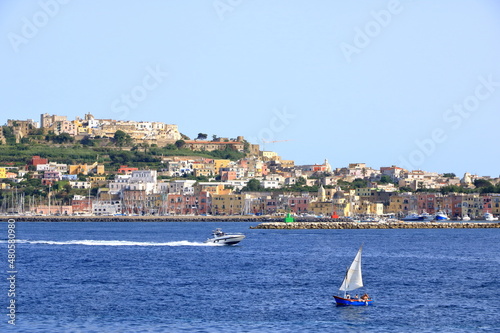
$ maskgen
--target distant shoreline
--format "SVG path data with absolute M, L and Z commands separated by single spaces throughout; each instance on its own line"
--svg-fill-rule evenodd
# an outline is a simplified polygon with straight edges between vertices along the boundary
M 257 216 L 253 215 L 236 215 L 226 216 L 222 215 L 214 216 L 206 216 L 198 215 L 194 216 L 173 215 L 169 216 L 0 216 L 0 221 L 7 221 L 12 218 L 18 222 L 260 222 L 283 222 L 284 217 Z M 307 218 L 296 218 L 297 221 L 308 222 L 347 222 L 351 220 L 345 218 L 332 219 L 330 218 Z
M 466 229 L 489 228 L 500 228 L 500 223 L 496 223 L 483 221 L 471 222 L 452 221 L 440 222 L 392 222 L 388 223 L 366 222 L 352 222 L 345 218 L 334 219 L 328 218 L 297 218 L 295 222 L 287 223 L 283 222 L 284 217 L 250 216 L 0 216 L 0 222 L 6 222 L 10 219 L 14 219 L 17 222 L 253 222 L 260 223 L 256 226 L 249 227 L 252 229 Z

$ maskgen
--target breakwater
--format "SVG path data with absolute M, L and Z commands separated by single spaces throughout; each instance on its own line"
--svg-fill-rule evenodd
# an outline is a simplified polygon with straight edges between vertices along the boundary
M 193 216 L 173 215 L 171 216 L 0 216 L 0 222 L 12 219 L 16 220 L 16 222 L 254 222 L 258 223 L 267 222 L 283 222 L 283 217 L 256 216 L 252 215 L 213 216 L 205 216 L 199 215 Z M 345 218 L 336 219 L 326 218 L 309 218 L 305 217 L 297 220 L 303 222 L 313 222 L 349 221 Z
M 392 222 L 388 223 L 352 222 L 294 222 L 290 223 L 280 222 L 265 222 L 253 227 L 249 227 L 252 229 L 458 229 L 481 228 L 500 228 L 500 223 L 474 222 Z

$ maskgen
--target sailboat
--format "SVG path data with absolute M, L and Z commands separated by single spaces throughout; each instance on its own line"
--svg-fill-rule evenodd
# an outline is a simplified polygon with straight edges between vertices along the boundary
M 338 296 L 334 296 L 337 306 L 346 306 L 350 305 L 357 306 L 365 306 L 372 305 L 374 301 L 366 293 L 359 298 L 351 298 L 351 296 L 347 294 L 348 291 L 352 291 L 357 289 L 363 287 L 362 273 L 361 268 L 361 263 L 362 245 L 359 249 L 353 261 L 347 271 L 341 286 L 340 286 L 339 290 L 344 292 L 343 297 Z

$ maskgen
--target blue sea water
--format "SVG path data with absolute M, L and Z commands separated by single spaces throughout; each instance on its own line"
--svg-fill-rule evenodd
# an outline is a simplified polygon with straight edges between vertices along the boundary
M 70 222 L 66 223 L 18 222 L 16 226 L 17 247 L 16 252 L 16 326 L 8 325 L 7 223 L 0 223 L 0 310 L 0 332 L 338 332 L 500 332 L 500 229 L 326 230 L 268 230 L 248 229 L 256 223 L 88 223 Z M 346 270 L 363 242 L 363 274 L 366 290 L 375 300 L 375 305 L 367 307 L 336 307 L 332 295 L 337 293 Z M 248 236 L 237 246 L 208 246 L 203 242 L 217 226 L 228 232 L 243 232 Z

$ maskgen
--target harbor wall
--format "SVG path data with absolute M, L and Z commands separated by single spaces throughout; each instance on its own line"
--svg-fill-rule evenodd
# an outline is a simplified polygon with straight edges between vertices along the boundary
M 295 222 L 291 223 L 277 222 L 266 222 L 250 228 L 253 229 L 458 229 L 481 228 L 500 228 L 500 223 L 470 222 L 392 222 L 388 223 L 352 222 Z
M 300 218 L 295 222 L 283 223 L 283 217 L 251 216 L 0 216 L 0 222 L 5 222 L 12 218 L 17 222 L 254 222 L 260 224 L 250 227 L 252 229 L 428 229 L 451 228 L 467 229 L 470 228 L 500 228 L 500 223 L 496 222 L 429 222 L 391 222 L 387 223 L 369 222 L 353 222 L 345 218 L 334 219 L 328 218 Z

